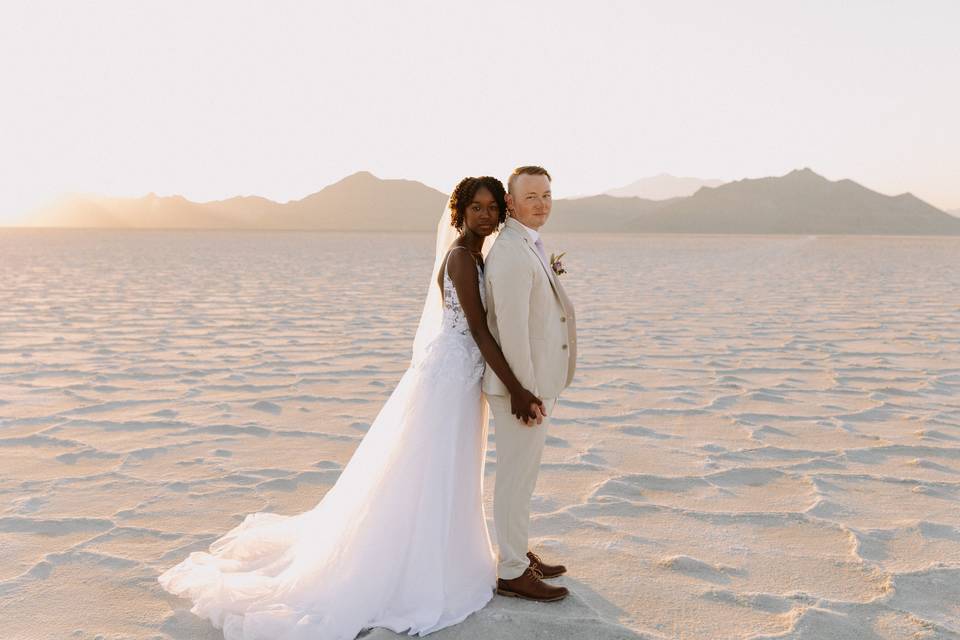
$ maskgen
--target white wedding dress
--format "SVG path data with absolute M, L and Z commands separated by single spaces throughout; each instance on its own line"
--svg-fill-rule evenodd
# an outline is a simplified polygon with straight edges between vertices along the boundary
M 208 552 L 195 552 L 157 578 L 165 590 L 193 600 L 192 612 L 211 621 L 230 640 L 352 640 L 367 627 L 386 627 L 396 632 L 422 635 L 459 622 L 491 601 L 496 585 L 496 558 L 486 526 L 482 501 L 482 480 L 487 438 L 487 409 L 479 387 L 485 363 L 470 333 L 454 287 L 444 269 L 442 326 L 402 377 L 333 486 L 313 509 L 293 516 L 264 512 L 247 515 L 244 521 L 212 544 Z M 485 302 L 482 270 L 478 266 L 481 298 Z

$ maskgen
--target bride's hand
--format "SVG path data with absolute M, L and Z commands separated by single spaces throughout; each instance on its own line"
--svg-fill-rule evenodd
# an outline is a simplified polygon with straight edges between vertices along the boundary
M 518 392 L 511 393 L 511 413 L 524 424 L 532 427 L 532 423 L 541 424 L 546 413 L 543 406 L 543 402 L 536 396 L 525 388 L 521 388 Z

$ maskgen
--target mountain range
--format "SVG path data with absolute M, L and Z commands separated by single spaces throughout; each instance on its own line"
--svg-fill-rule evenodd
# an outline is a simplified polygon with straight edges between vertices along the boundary
M 829 234 L 921 235 L 960 235 L 960 220 L 907 193 L 895 196 L 887 196 L 868 189 L 850 180 L 831 181 L 807 168 L 792 171 L 784 176 L 737 180 L 714 187 L 703 187 L 691 196 L 660 201 L 637 198 L 615 198 L 604 195 L 570 201 L 558 200 L 554 205 L 557 223 L 551 222 L 551 231 L 628 231 L 644 233 Z
M 141 228 L 357 230 L 421 231 L 434 229 L 440 212 L 446 203 L 448 196 L 419 182 L 408 180 L 382 180 L 362 170 L 299 200 L 281 203 L 257 196 L 239 196 L 223 200 L 200 203 L 190 201 L 180 196 L 157 196 L 154 192 L 139 198 L 116 198 L 80 195 L 65 197 L 28 217 L 20 226 Z
M 700 186 L 692 195 L 660 199 L 605 195 L 555 200 L 549 224 L 552 232 L 613 232 L 672 233 L 960 235 L 960 220 L 907 193 L 895 196 L 885 196 L 849 180 L 831 181 L 805 167 L 778 177 L 739 180 L 714 186 Z M 280 203 L 254 195 L 200 203 L 178 196 L 162 197 L 152 193 L 139 198 L 117 198 L 81 195 L 68 196 L 22 220 L 19 226 L 59 227 L 333 230 L 362 231 L 432 231 L 448 195 L 417 181 L 379 178 L 362 170 L 300 200 Z

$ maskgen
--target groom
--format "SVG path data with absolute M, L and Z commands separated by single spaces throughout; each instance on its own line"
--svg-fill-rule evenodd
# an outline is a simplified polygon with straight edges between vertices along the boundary
M 504 595 L 542 601 L 560 600 L 568 594 L 568 589 L 544 583 L 541 578 L 557 577 L 567 570 L 561 565 L 547 565 L 528 549 L 528 534 L 530 503 L 538 475 L 549 420 L 561 391 L 569 385 L 574 375 L 576 355 L 576 338 L 574 309 L 548 259 L 539 231 L 548 219 L 551 209 L 551 176 L 541 166 L 525 166 L 515 169 L 509 179 L 506 199 L 509 215 L 486 259 L 484 272 L 488 327 L 521 385 L 543 400 L 543 417 L 535 422 L 523 423 L 512 413 L 509 392 L 490 366 L 486 368 L 482 386 L 494 418 L 497 459 L 494 505 L 494 519 L 499 550 L 497 592 Z

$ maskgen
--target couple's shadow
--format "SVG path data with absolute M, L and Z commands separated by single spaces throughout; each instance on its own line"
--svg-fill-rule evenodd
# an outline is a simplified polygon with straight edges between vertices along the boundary
M 569 588 L 570 594 L 559 602 L 536 602 L 497 595 L 483 608 L 473 613 L 460 623 L 427 635 L 431 640 L 472 640 L 506 638 L 541 638 L 554 640 L 577 639 L 602 640 L 643 640 L 654 637 L 641 635 L 612 621 L 623 613 L 621 609 L 598 594 L 583 582 L 564 576 L 549 583 Z M 363 640 L 398 640 L 411 637 L 378 627 L 357 636 Z
M 612 621 L 622 614 L 621 610 L 580 581 L 564 576 L 550 583 L 567 587 L 571 593 L 561 601 L 544 603 L 497 595 L 482 609 L 469 615 L 464 621 L 426 636 L 432 640 L 495 640 L 499 638 L 532 638 L 556 640 L 652 640 L 653 636 L 640 635 Z M 191 614 L 188 609 L 178 609 L 162 623 L 161 630 L 175 640 L 222 640 L 222 634 L 206 621 Z M 384 628 L 376 628 L 360 634 L 358 638 L 364 640 L 401 640 L 412 636 L 396 633 Z

